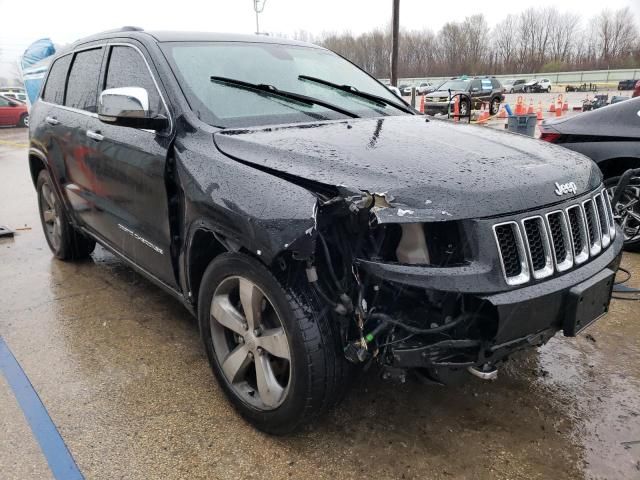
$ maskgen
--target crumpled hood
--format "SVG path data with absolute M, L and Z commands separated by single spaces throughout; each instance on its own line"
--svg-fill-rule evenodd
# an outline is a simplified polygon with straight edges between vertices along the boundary
M 398 221 L 427 221 L 485 217 L 536 208 L 563 201 L 595 188 L 601 183 L 601 175 L 596 165 L 585 156 L 545 142 L 480 126 L 457 124 L 436 120 L 427 121 L 423 116 L 396 116 L 389 117 L 237 130 L 225 130 L 214 134 L 214 142 L 224 154 L 247 163 L 329 185 L 385 195 L 392 208 L 387 208 L 385 214 L 397 217 Z M 562 184 L 573 182 L 577 188 L 576 192 L 560 196 L 556 194 L 556 182 Z

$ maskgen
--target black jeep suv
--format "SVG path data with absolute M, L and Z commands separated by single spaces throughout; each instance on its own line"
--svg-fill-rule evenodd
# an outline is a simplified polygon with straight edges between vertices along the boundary
M 453 104 L 456 94 L 458 94 L 459 108 L 459 114 L 463 116 L 468 115 L 470 108 L 475 110 L 480 109 L 483 103 L 487 104 L 490 114 L 495 115 L 498 113 L 501 103 L 504 99 L 503 88 L 498 79 L 494 78 L 470 78 L 462 77 L 449 80 L 443 83 L 436 89 L 425 96 L 425 113 L 431 115 L 439 113 L 446 114 L 449 109 L 453 113 Z
M 206 353 L 223 390 L 242 415 L 259 428 L 272 433 L 288 432 L 340 401 L 357 368 L 377 363 L 384 377 L 403 381 L 408 372 L 431 382 L 445 382 L 468 372 L 482 378 L 495 378 L 499 364 L 515 351 L 543 344 L 559 330 L 571 337 L 606 312 L 622 245 L 597 165 L 578 153 L 518 135 L 428 119 L 417 114 L 376 80 L 334 53 L 312 45 L 266 37 L 144 31 L 128 28 L 80 40 L 53 61 L 39 99 L 31 111 L 29 162 L 47 242 L 57 259 L 71 260 L 89 257 L 97 242 L 184 303 L 197 318 Z

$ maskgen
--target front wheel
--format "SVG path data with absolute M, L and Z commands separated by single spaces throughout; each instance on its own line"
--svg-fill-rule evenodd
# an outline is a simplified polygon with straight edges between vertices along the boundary
M 469 103 L 465 100 L 461 100 L 459 106 L 459 115 L 463 117 L 465 117 L 469 115 Z
M 551 92 L 551 87 L 549 87 L 551 86 L 547 87 L 546 92 L 549 93 Z
M 628 251 L 640 251 L 640 177 L 634 177 L 622 195 L 617 205 L 612 205 L 616 221 L 622 229 L 624 236 L 624 249 Z M 604 184 L 611 199 L 614 195 L 620 176 L 606 178 Z
M 346 379 L 348 366 L 341 350 L 330 314 L 320 306 L 306 282 L 297 282 L 295 288 L 282 286 L 269 270 L 258 261 L 246 255 L 237 253 L 224 253 L 213 260 L 204 274 L 198 302 L 200 331 L 211 367 L 227 397 L 243 417 L 260 430 L 273 434 L 283 434 L 293 431 L 339 401 L 348 386 Z
M 18 127 L 25 128 L 29 126 L 29 115 L 27 114 L 22 114 L 17 125 Z
M 500 100 L 497 98 L 495 98 L 491 101 L 490 106 L 490 114 L 493 116 L 498 114 L 500 106 Z

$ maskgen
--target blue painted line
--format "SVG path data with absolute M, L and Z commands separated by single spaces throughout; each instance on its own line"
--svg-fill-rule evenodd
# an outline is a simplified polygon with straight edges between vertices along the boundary
M 84 479 L 72 456 L 34 388 L 4 340 L 0 336 L 0 369 L 14 393 L 15 397 L 23 412 L 56 480 L 80 480 Z

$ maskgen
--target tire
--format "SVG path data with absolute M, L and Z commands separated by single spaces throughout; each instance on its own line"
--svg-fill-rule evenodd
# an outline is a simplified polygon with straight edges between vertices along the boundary
M 48 172 L 44 169 L 39 172 L 37 183 L 37 190 L 39 213 L 46 241 L 55 257 L 61 260 L 79 260 L 87 258 L 93 251 L 95 247 L 95 241 L 86 237 L 75 229 L 70 223 L 66 212 L 62 203 L 55 192 L 51 178 Z
M 491 101 L 490 106 L 490 115 L 494 116 L 498 114 L 500 107 L 500 100 L 497 98 L 495 98 Z
M 514 93 L 514 89 L 512 87 L 510 90 L 511 95 L 512 94 Z
M 546 93 L 550 93 L 551 91 L 551 87 L 549 86 L 548 88 L 547 86 Z
M 467 116 L 470 112 L 469 111 L 469 102 L 466 100 L 461 100 L 459 106 L 459 115 L 463 116 L 463 115 Z
M 27 128 L 29 125 L 29 115 L 27 114 L 22 114 L 17 125 L 18 127 L 23 128 Z
M 624 244 L 624 250 L 631 252 L 640 252 L 640 230 L 637 235 L 633 235 L 631 239 L 625 239 Z M 615 188 L 621 176 L 617 176 L 613 177 L 605 178 L 604 184 L 611 197 L 615 190 Z M 635 233 L 636 227 L 640 227 L 640 222 L 635 221 L 632 219 L 627 218 L 625 225 L 630 226 L 629 230 L 631 233 Z M 636 195 L 640 195 L 640 179 L 635 178 L 631 180 L 632 186 L 636 188 L 633 190 Z M 637 204 L 633 212 L 640 213 L 640 204 Z M 619 215 L 616 206 L 612 205 L 614 211 L 614 215 Z M 620 226 L 620 222 L 618 219 L 618 223 Z M 625 230 L 625 235 L 628 233 Z M 624 222 L 624 217 L 622 217 L 622 218 Z
M 331 315 L 320 307 L 320 302 L 302 277 L 290 286 L 282 286 L 271 272 L 258 261 L 242 253 L 224 253 L 214 259 L 204 273 L 198 300 L 198 316 L 201 335 L 210 365 L 226 396 L 242 417 L 258 429 L 270 434 L 280 435 L 292 432 L 338 403 L 347 391 L 351 367 L 344 357 Z M 243 305 L 253 305 L 251 316 L 245 316 Z M 258 377 L 271 380 L 267 389 L 266 380 L 259 384 Z

